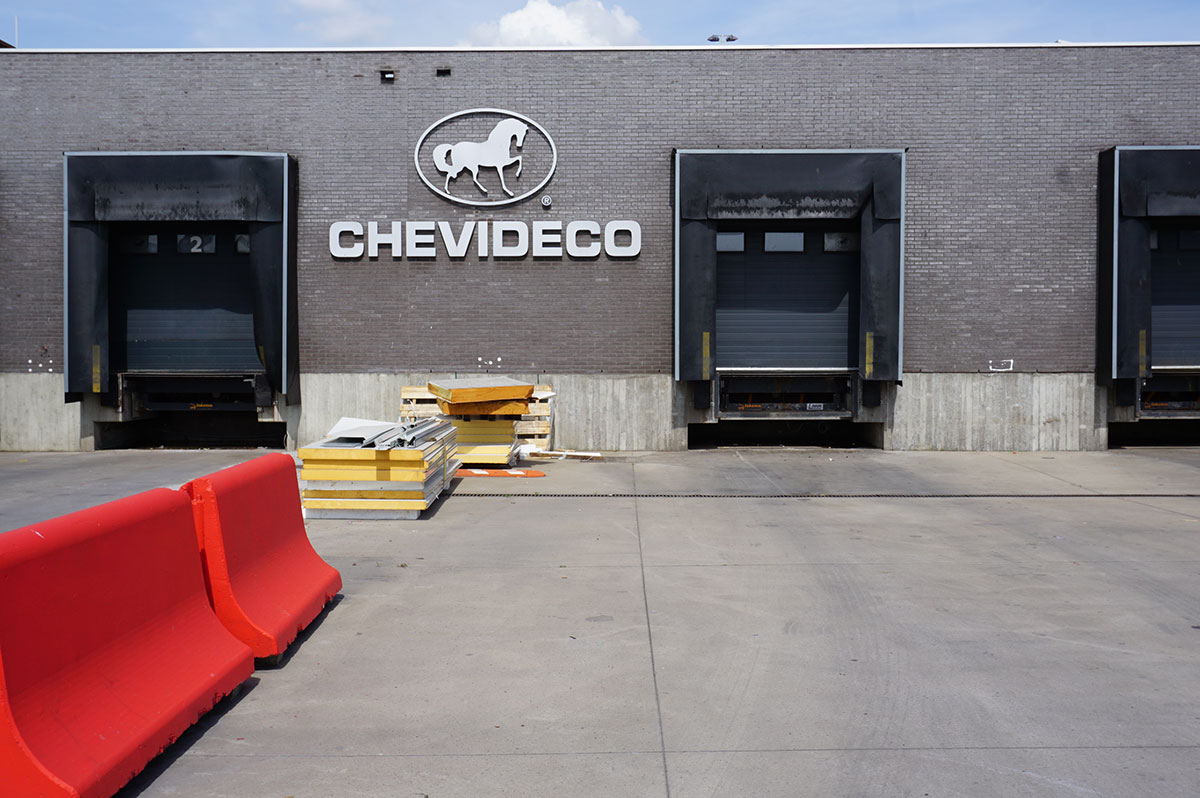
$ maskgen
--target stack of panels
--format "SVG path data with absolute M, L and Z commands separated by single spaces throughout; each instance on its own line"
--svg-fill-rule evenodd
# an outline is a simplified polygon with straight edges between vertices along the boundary
M 534 391 L 534 385 L 502 377 L 481 377 L 432 381 L 427 384 L 428 391 L 436 397 L 439 410 L 451 419 L 458 434 L 458 454 L 463 463 L 470 466 L 511 465 L 515 459 L 519 445 L 516 436 L 516 419 L 529 413 L 529 403 Z
M 551 385 L 535 385 L 532 396 L 527 403 L 518 401 L 504 402 L 500 405 L 506 411 L 501 417 L 513 420 L 518 446 L 527 445 L 534 449 L 548 450 L 552 448 L 552 437 L 555 393 Z M 403 402 L 399 416 L 401 422 L 433 418 L 445 414 L 451 405 L 428 391 L 426 385 L 416 386 L 403 386 L 401 395 Z
M 390 449 L 346 448 L 331 444 L 330 438 L 300 450 L 303 507 L 306 518 L 414 520 L 437 499 L 450 483 L 460 465 L 456 452 L 457 432 L 448 422 L 422 442 L 415 442 L 411 447 Z
M 515 422 L 510 419 L 489 419 L 452 417 L 452 423 L 458 434 L 458 454 L 464 465 L 510 465 L 515 458 L 518 446 L 515 435 Z

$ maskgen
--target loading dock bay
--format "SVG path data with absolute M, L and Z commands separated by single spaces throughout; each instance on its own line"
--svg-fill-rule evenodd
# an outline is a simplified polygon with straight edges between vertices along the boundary
M 310 521 L 314 546 L 344 574 L 344 595 L 278 670 L 259 671 L 239 698 L 224 703 L 157 761 L 118 798 L 284 796 L 835 796 L 1194 796 L 1200 779 L 1199 683 L 1200 450 L 1163 448 L 1091 453 L 925 453 L 759 448 L 646 454 L 600 463 L 549 462 L 537 496 L 512 495 L 513 485 L 466 480 L 424 520 L 404 523 Z M 74 454 L 0 453 L 0 528 L 7 529 L 142 488 L 178 481 L 258 454 L 252 451 L 112 451 Z

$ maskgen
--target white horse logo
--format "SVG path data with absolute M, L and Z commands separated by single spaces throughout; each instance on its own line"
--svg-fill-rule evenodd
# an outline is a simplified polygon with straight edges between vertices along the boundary
M 495 108 L 475 108 L 450 114 L 430 125 L 417 140 L 413 156 L 417 173 L 424 184 L 435 194 L 453 203 L 474 207 L 494 207 L 515 204 L 534 196 L 548 185 L 555 172 L 558 158 L 557 148 L 548 131 L 534 119 L 516 112 Z M 462 176 L 463 172 L 469 172 L 476 190 L 462 188 L 461 196 L 451 192 L 451 182 Z M 502 191 L 490 190 L 481 182 L 480 171 L 489 176 L 492 169 L 496 171 Z M 488 130 L 487 124 L 492 125 L 484 140 L 454 141 Z M 522 176 L 526 164 L 531 168 Z
M 521 154 L 511 155 L 511 149 L 514 144 L 518 151 L 522 148 L 529 126 L 515 118 L 508 118 L 497 123 L 484 142 L 463 141 L 452 145 L 440 145 L 434 149 L 432 156 L 437 170 L 446 175 L 444 191 L 448 193 L 450 181 L 465 170 L 470 172 L 474 183 L 485 196 L 489 192 L 478 180 L 479 170 L 484 167 L 495 168 L 499 177 L 502 189 L 510 198 L 515 195 L 505 184 L 504 169 L 516 163 L 517 167 L 514 177 L 520 177 L 523 161 Z

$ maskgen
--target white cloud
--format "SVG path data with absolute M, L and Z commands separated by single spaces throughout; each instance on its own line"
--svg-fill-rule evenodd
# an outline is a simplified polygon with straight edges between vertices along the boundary
M 460 45 L 493 46 L 594 46 L 636 44 L 644 43 L 639 22 L 616 4 L 607 9 L 600 0 L 572 0 L 560 6 L 545 0 L 528 0 L 523 8 L 504 15 L 498 19 L 478 24 L 472 27 L 468 38 Z
M 1046 4 L 1031 0 L 1016 0 L 1007 4 L 981 3 L 976 0 L 845 0 L 839 4 L 815 0 L 765 0 L 742 8 L 741 17 L 729 23 L 729 29 L 741 37 L 743 43 L 855 43 L 1020 41 L 1030 23 Z M 1040 39 L 1051 42 L 1057 35 Z
M 327 44 L 344 45 L 360 45 L 386 42 L 392 35 L 394 21 L 391 15 L 378 0 L 286 0 L 290 10 L 302 18 L 294 26 L 295 31 L 311 40 Z

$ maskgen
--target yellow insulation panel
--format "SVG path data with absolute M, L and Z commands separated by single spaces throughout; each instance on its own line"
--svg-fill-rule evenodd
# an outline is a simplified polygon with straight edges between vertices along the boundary
M 460 435 L 465 431 L 511 432 L 515 427 L 515 422 L 513 419 L 491 420 L 476 420 L 458 419 L 452 419 L 453 427 L 458 430 Z
M 514 449 L 512 440 L 499 443 L 460 443 L 457 448 L 459 456 L 465 453 L 471 454 L 478 453 L 509 453 Z
M 387 499 L 383 500 L 358 499 L 305 499 L 301 501 L 305 508 L 314 509 L 353 510 L 423 510 L 428 507 L 428 503 L 422 499 L 418 500 Z
M 344 469 L 302 468 L 300 472 L 300 478 L 306 480 L 384 481 L 389 482 L 416 482 L 423 483 L 433 471 L 422 469 L 400 469 L 396 468 L 362 469 Z
M 424 459 L 427 452 L 420 449 L 350 449 L 316 448 L 306 447 L 299 449 L 298 453 L 301 459 L 306 462 L 313 461 L 351 461 L 359 463 L 368 462 L 405 462 L 420 461 Z
M 473 455 L 464 456 L 463 461 L 464 465 L 469 465 L 473 466 L 480 465 L 508 465 L 512 458 L 507 454 L 499 455 L 485 454 L 471 454 Z
M 331 470 L 356 470 L 365 471 L 407 469 L 423 469 L 427 470 L 438 466 L 444 461 L 446 452 L 439 450 L 436 454 L 426 459 L 405 462 L 385 461 L 374 462 L 342 460 L 338 461 L 328 460 L 302 460 L 302 467 L 310 467 Z
M 306 489 L 301 492 L 304 499 L 370 499 L 391 500 L 395 499 L 412 500 L 424 500 L 426 495 L 424 490 L 369 491 L 355 490 L 320 490 Z

